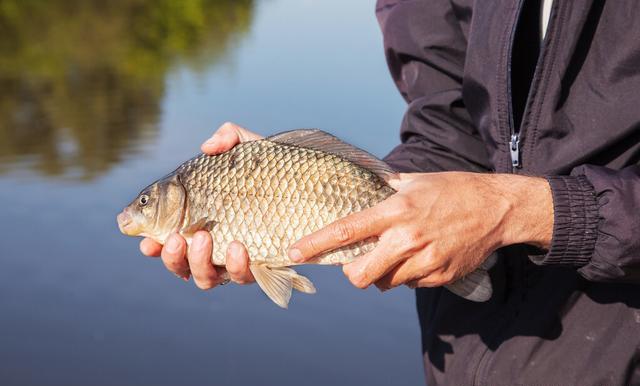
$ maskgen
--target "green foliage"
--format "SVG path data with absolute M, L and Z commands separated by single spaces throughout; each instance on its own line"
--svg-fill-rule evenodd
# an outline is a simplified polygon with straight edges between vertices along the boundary
M 83 178 L 91 178 L 107 169 L 121 158 L 123 152 L 132 150 L 132 144 L 143 135 L 153 135 L 163 93 L 164 78 L 171 66 L 177 61 L 195 66 L 210 65 L 220 59 L 238 36 L 247 31 L 252 19 L 253 1 L 249 0 L 21 0 L 0 0 L 0 172 L 12 161 L 20 161 L 50 175 L 64 174 L 73 168 Z

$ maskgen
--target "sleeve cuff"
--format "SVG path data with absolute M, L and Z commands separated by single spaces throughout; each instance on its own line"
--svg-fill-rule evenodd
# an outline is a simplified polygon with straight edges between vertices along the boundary
M 596 193 L 594 188 L 584 175 L 576 176 L 547 176 L 546 178 L 550 185 L 553 199 L 554 213 L 554 225 L 551 246 L 546 255 L 534 255 L 530 257 L 534 263 L 542 265 L 555 264 L 553 265 L 584 266 L 589 262 L 593 254 L 597 238 L 597 231 L 599 219 L 599 213 Z

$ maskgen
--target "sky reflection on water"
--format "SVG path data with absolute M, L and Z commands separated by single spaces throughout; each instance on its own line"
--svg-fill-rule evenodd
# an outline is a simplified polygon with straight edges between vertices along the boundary
M 331 267 L 303 267 L 300 271 L 312 279 L 319 291 L 315 296 L 294 295 L 288 311 L 279 310 L 254 286 L 230 286 L 205 293 L 167 273 L 159 261 L 139 256 L 136 240 L 119 235 L 114 216 L 144 186 L 197 152 L 199 144 L 221 123 L 229 119 L 263 134 L 301 127 L 320 127 L 382 157 L 396 142 L 403 105 L 387 73 L 371 1 L 193 1 L 181 9 L 175 1 L 112 1 L 106 9 L 89 7 L 86 2 L 13 2 L 14 6 L 29 5 L 23 16 L 4 1 L 0 7 L 0 31 L 17 28 L 15 35 L 0 34 L 0 219 L 2 250 L 0 254 L 0 378 L 3 384 L 40 385 L 154 385 L 203 384 L 354 385 L 420 384 L 422 380 L 419 339 L 412 293 L 404 288 L 381 294 L 374 289 L 361 291 L 349 286 L 339 269 Z

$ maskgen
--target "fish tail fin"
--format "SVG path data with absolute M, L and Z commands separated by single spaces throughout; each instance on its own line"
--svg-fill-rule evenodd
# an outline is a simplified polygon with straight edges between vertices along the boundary
M 488 271 L 497 261 L 497 256 L 492 253 L 479 268 L 458 281 L 449 284 L 445 286 L 451 292 L 468 300 L 478 302 L 483 302 L 487 301 L 491 298 L 493 290 L 491 280 Z
M 259 286 L 272 301 L 282 308 L 287 308 L 294 288 L 302 292 L 309 293 L 315 293 L 315 288 L 309 279 L 298 274 L 293 269 L 286 267 L 269 267 L 263 264 L 251 264 L 250 269 Z

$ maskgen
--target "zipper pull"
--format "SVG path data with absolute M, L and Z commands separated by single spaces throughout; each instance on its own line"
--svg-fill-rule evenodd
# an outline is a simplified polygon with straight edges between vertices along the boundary
M 510 153 L 512 165 L 512 167 L 516 168 L 520 166 L 520 154 L 519 137 L 519 133 L 515 133 L 511 135 L 510 148 Z

